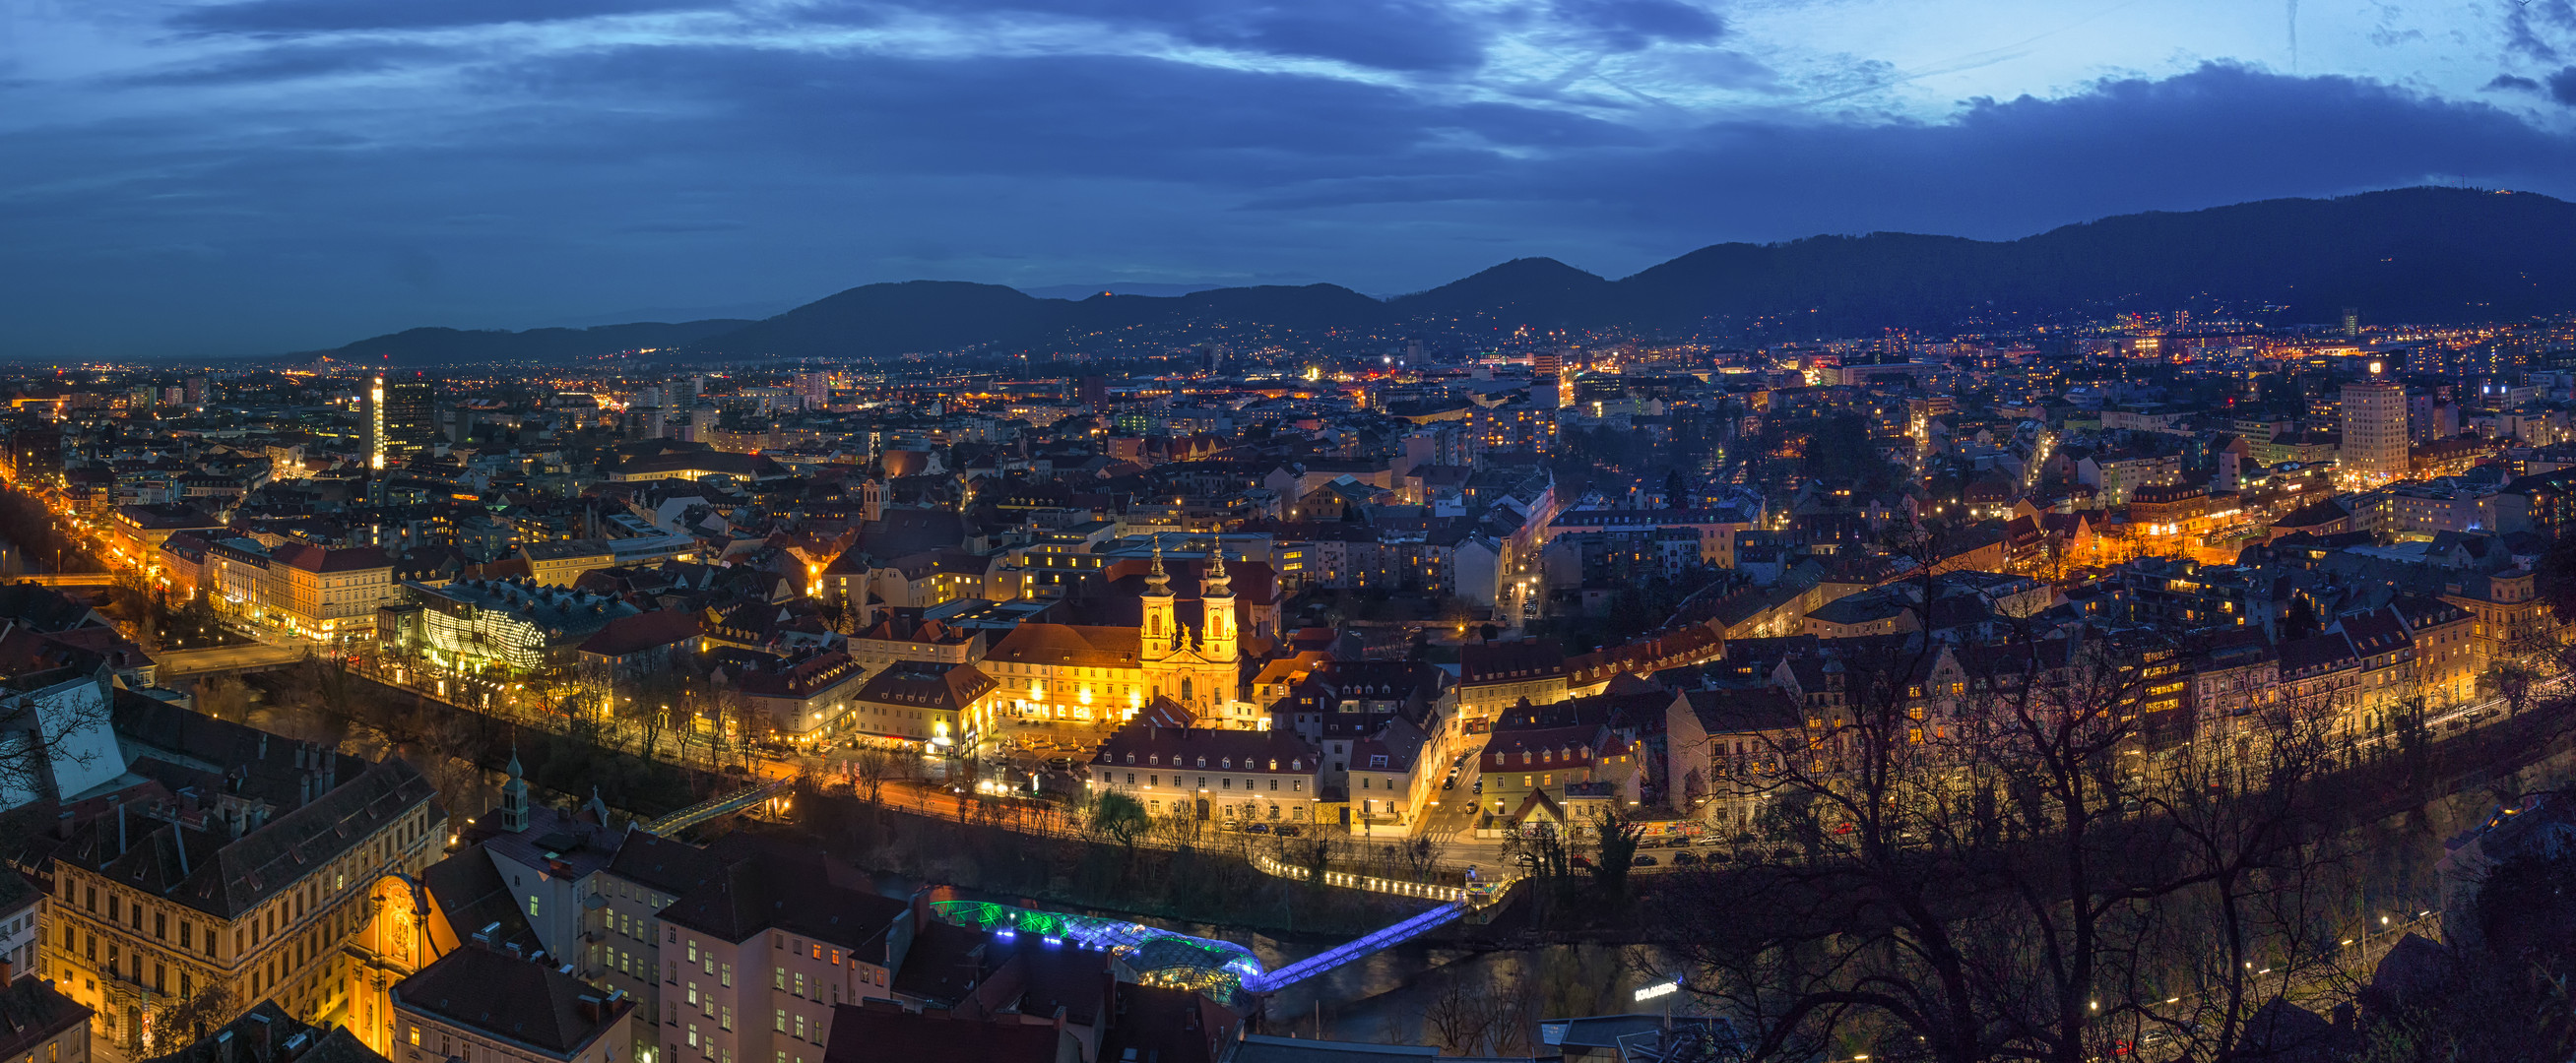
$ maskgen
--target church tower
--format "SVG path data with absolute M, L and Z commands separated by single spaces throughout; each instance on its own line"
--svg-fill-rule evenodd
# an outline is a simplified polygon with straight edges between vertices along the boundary
M 514 833 L 528 831 L 530 822 L 527 786 L 523 778 L 523 770 L 514 745 L 511 759 L 507 767 L 508 778 L 501 790 L 501 808 L 503 829 Z
M 1231 664 L 1238 657 L 1238 637 L 1235 599 L 1222 559 L 1221 550 L 1210 550 L 1209 566 L 1203 575 L 1201 645 L 1202 656 L 1211 661 Z
M 1169 578 L 1163 566 L 1158 541 L 1154 548 L 1152 565 L 1146 577 L 1146 589 L 1140 596 L 1143 606 L 1142 627 L 1140 631 L 1140 658 L 1146 662 L 1158 661 L 1171 657 L 1176 637 L 1175 599 L 1169 588 Z

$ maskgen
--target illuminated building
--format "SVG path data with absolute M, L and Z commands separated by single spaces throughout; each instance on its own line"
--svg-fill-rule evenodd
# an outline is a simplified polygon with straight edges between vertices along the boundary
M 382 990 L 417 962 L 414 892 L 405 882 L 426 868 L 446 843 L 446 817 L 429 782 L 399 757 L 375 763 L 143 699 L 119 699 L 116 722 L 120 752 L 148 777 L 200 776 L 211 781 L 148 804 L 128 804 L 79 826 L 56 854 L 43 968 L 66 994 L 99 1012 L 98 1030 L 136 1059 L 173 1048 L 159 1029 L 167 1010 L 209 991 L 236 1002 L 271 1000 L 293 1016 L 338 1021 L 377 1047 L 390 1047 Z
M 402 465 L 405 460 L 427 448 L 436 434 L 433 385 L 421 381 L 389 382 L 382 373 L 369 377 L 362 404 L 363 433 L 369 468 L 379 470 Z
M 2340 407 L 2342 431 L 2337 461 L 2345 472 L 2364 484 L 2374 485 L 2404 478 L 2409 472 L 2409 429 L 2408 406 L 2403 386 L 2377 377 L 2375 371 L 2372 379 L 2343 385 Z
M 578 647 L 615 620 L 641 611 L 617 597 L 539 587 L 528 581 L 458 580 L 436 586 L 418 582 L 406 583 L 413 604 L 383 609 L 376 615 L 381 640 L 420 651 L 434 664 L 462 671 L 498 670 L 517 674 L 538 673 L 577 663 Z
M 1153 815 L 1183 815 L 1198 818 L 1294 823 L 1312 822 L 1320 794 L 1321 753 L 1290 730 L 1246 731 L 1163 725 L 1149 720 L 1136 720 L 1117 730 L 1091 760 L 1088 784 L 1093 793 L 1114 792 L 1133 797 Z
M 1179 624 L 1175 599 L 1157 549 L 1141 596 L 1142 614 L 1139 627 L 1021 623 L 994 645 L 981 668 L 1004 687 L 994 697 L 1006 699 L 1021 716 L 1106 722 L 1130 718 L 1160 697 L 1169 699 L 1199 719 L 1231 715 L 1250 727 L 1252 708 L 1236 700 L 1239 651 L 1235 597 L 1220 556 L 1212 554 L 1201 584 L 1201 616 L 1196 638 Z

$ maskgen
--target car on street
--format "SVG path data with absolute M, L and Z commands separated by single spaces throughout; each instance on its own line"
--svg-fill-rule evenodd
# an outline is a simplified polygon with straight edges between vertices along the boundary
M 1651 867 L 1658 866 L 1659 862 L 1655 856 L 1644 854 L 1638 854 L 1632 858 L 1631 867 Z
M 1301 832 L 1300 828 L 1292 824 L 1281 824 L 1274 828 L 1273 833 L 1280 837 L 1298 837 Z
M 1700 857 L 1694 853 L 1685 851 L 1672 856 L 1672 862 L 1677 867 L 1693 866 L 1700 863 Z
M 1571 855 L 1569 862 L 1573 867 L 1587 869 L 1593 868 L 1595 864 L 1587 857 L 1580 854 Z
M 1268 834 L 1272 832 L 1272 827 L 1265 823 L 1253 823 L 1244 828 L 1245 832 L 1251 834 Z

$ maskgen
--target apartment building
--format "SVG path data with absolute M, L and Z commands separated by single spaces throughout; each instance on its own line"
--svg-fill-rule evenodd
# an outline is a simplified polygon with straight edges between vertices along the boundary
M 891 998 L 890 979 L 912 941 L 916 916 L 908 904 L 839 882 L 816 856 L 800 859 L 772 848 L 732 862 L 660 910 L 662 981 L 659 1004 L 664 1063 L 698 1060 L 714 1063 L 820 1063 L 835 1004 Z
M 331 640 L 372 633 L 378 607 L 399 599 L 390 556 L 380 547 L 336 549 L 288 540 L 271 545 L 249 537 L 183 530 L 170 536 L 159 545 L 155 560 L 182 596 L 202 592 L 214 599 L 219 610 L 309 638 Z
M 1324 796 L 1318 778 L 1321 767 L 1320 751 L 1286 730 L 1226 730 L 1158 725 L 1151 713 L 1122 727 L 1103 743 L 1091 762 L 1089 786 L 1094 793 L 1117 792 L 1137 799 L 1154 815 L 1192 816 L 1198 819 L 1297 824 L 1315 821 Z
M 0 1058 L 25 1063 L 85 1063 L 91 1059 L 91 1010 L 64 994 L 51 982 L 35 974 L 14 974 L 12 965 L 0 961 L 0 1008 Z
M 1562 649 L 1551 639 L 1527 639 L 1459 646 L 1460 672 L 1456 690 L 1460 718 L 1471 727 L 1483 726 L 1522 701 L 1541 706 L 1563 701 L 1570 696 L 1569 671 Z
M 117 700 L 115 728 L 130 772 L 162 783 L 156 796 L 128 801 L 74 829 L 55 857 L 55 888 L 45 917 L 47 946 L 39 965 L 72 997 L 98 1013 L 98 1033 L 128 1051 L 143 1049 L 161 1011 L 218 986 L 233 1001 L 272 999 L 294 1016 L 332 1016 L 361 1031 L 381 1034 L 388 1019 L 371 965 L 358 957 L 383 951 L 357 947 L 382 919 L 399 919 L 376 901 L 379 881 L 424 870 L 446 842 L 446 819 L 427 780 L 400 758 L 372 763 L 135 696 Z
M 389 999 L 397 1027 L 392 1063 L 632 1063 L 634 1059 L 630 1016 L 635 1006 L 631 997 L 597 988 L 538 959 L 508 954 L 488 942 L 478 941 L 452 951 L 390 988 Z

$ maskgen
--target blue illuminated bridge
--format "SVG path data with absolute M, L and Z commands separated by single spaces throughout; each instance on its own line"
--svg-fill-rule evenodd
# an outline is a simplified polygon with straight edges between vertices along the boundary
M 933 914 L 952 925 L 983 930 L 1004 938 L 1037 937 L 1046 946 L 1096 949 L 1111 953 L 1136 972 L 1141 983 L 1198 990 L 1223 1001 L 1239 993 L 1265 995 L 1408 940 L 1456 920 L 1468 910 L 1464 903 L 1448 902 L 1336 947 L 1273 971 L 1264 970 L 1258 958 L 1237 943 L 1192 936 L 1132 922 L 1013 907 L 981 901 L 952 900 L 932 903 Z

